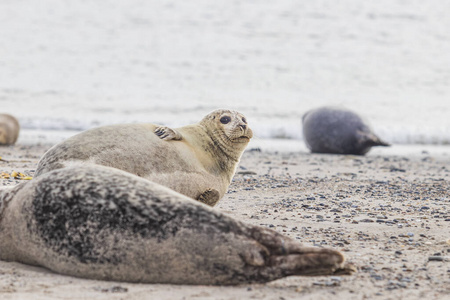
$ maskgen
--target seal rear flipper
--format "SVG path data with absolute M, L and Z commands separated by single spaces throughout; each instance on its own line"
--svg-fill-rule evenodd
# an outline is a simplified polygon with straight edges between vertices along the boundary
M 269 260 L 269 270 L 272 272 L 280 272 L 282 276 L 296 275 L 305 276 L 315 276 L 339 274 L 342 275 L 351 275 L 356 269 L 350 264 L 345 264 L 345 257 L 339 252 L 331 249 L 317 248 L 305 248 L 303 254 L 291 254 L 280 256 L 272 256 Z
M 383 146 L 391 146 L 390 144 L 380 139 L 379 137 L 374 134 L 370 132 L 357 131 L 358 139 L 358 143 L 364 147 Z
M 283 277 L 292 275 L 313 276 L 338 274 L 341 275 L 349 275 L 357 270 L 350 264 L 346 264 L 343 254 L 336 250 L 313 247 L 305 247 L 293 240 L 285 237 L 274 231 L 266 228 L 254 227 L 251 231 L 251 236 L 260 244 L 259 251 L 255 250 L 244 255 L 244 259 L 249 265 L 256 266 L 260 266 L 260 256 L 265 258 L 264 264 L 258 269 L 259 277 L 263 280 L 274 280 Z

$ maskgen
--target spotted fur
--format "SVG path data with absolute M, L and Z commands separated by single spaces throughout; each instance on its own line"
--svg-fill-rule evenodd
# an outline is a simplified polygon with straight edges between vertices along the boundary
M 303 247 L 294 241 L 271 230 L 242 223 L 207 206 L 157 184 L 116 169 L 100 166 L 78 166 L 51 171 L 31 181 L 0 192 L 0 259 L 42 266 L 58 273 L 92 279 L 153 283 L 204 284 L 226 285 L 268 281 L 290 275 L 322 275 L 345 271 L 343 255 L 335 250 Z

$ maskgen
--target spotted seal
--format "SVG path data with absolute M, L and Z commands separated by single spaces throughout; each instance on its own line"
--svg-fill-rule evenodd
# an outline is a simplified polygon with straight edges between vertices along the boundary
M 13 116 L 8 114 L 0 114 L 0 145 L 12 145 L 16 142 L 19 135 L 20 127 L 18 120 Z
M 314 109 L 305 113 L 302 119 L 303 123 L 303 134 L 305 142 L 310 150 L 315 153 L 353 154 L 358 155 L 364 155 L 374 146 L 389 146 L 389 144 L 383 141 L 373 133 L 368 125 L 355 113 L 347 109 L 335 107 L 323 107 Z
M 78 164 L 97 164 L 117 168 L 161 184 L 187 196 L 212 206 L 216 204 L 225 193 L 233 177 L 240 158 L 252 135 L 252 131 L 249 127 L 246 119 L 241 113 L 230 110 L 219 109 L 208 114 L 199 123 L 174 129 L 168 127 L 151 124 L 136 124 L 116 125 L 101 127 L 86 131 L 57 144 L 44 154 L 38 164 L 35 176 L 39 176 L 52 170 Z
M 315 275 L 348 274 L 354 269 L 344 264 L 344 257 L 340 252 L 330 249 L 303 246 L 295 241 L 272 230 L 243 223 L 215 210 L 208 206 L 160 185 L 120 170 L 102 166 L 85 165 L 53 170 L 30 181 L 5 190 L 0 190 L 0 259 L 45 267 L 57 273 L 92 279 L 150 283 L 229 285 L 257 282 L 265 282 L 292 275 Z

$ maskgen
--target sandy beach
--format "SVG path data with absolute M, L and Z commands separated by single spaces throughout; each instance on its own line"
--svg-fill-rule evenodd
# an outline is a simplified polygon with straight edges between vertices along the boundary
M 413 155 L 380 155 L 378 151 L 365 157 L 351 156 L 310 154 L 305 151 L 289 152 L 262 151 L 258 148 L 250 148 L 244 154 L 237 172 L 227 194 L 215 208 L 245 222 L 274 229 L 305 244 L 338 249 L 343 252 L 348 260 L 357 266 L 358 272 L 351 276 L 317 277 L 291 277 L 264 284 L 245 284 L 233 287 L 195 286 L 181 286 L 157 284 L 135 284 L 87 280 L 59 275 L 45 269 L 11 262 L 0 262 L 0 299 L 248 299 L 383 299 L 448 299 L 450 292 L 450 196 L 450 160 L 448 155 L 434 155 L 426 151 Z M 32 176 L 39 158 L 51 145 L 18 145 L 1 148 L 0 172 L 18 171 Z M 0 185 L 14 185 L 21 181 L 3 178 Z

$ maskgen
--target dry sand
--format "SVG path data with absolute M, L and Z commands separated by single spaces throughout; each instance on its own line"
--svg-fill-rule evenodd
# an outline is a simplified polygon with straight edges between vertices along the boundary
M 426 152 L 407 156 L 370 154 L 364 157 L 331 155 L 315 155 L 304 152 L 288 153 L 264 152 L 248 150 L 244 155 L 239 168 L 228 193 L 215 208 L 236 218 L 252 224 L 269 227 L 309 245 L 339 249 L 358 267 L 358 272 L 351 276 L 319 277 L 291 277 L 264 284 L 245 284 L 237 287 L 183 286 L 155 284 L 135 284 L 86 280 L 55 274 L 45 269 L 7 262 L 0 262 L 0 299 L 331 299 L 450 299 L 450 157 L 446 155 L 435 156 Z M 40 156 L 48 149 L 48 145 L 26 146 L 0 147 L 0 171 L 18 171 L 31 175 Z M 13 185 L 19 182 L 15 180 L 0 180 L 0 185 Z

